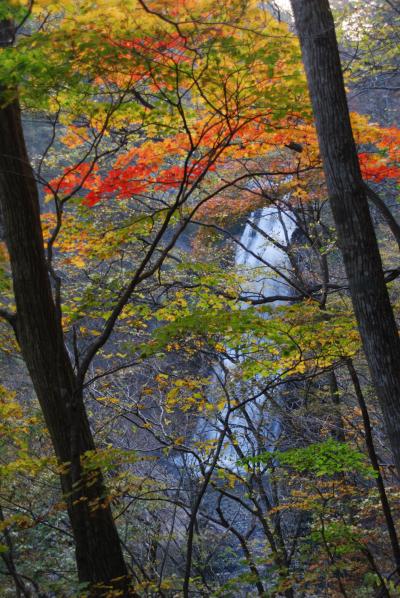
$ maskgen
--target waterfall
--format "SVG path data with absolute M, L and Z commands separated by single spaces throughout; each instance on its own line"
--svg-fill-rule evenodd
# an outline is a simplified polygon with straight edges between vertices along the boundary
M 284 212 L 277 207 L 269 206 L 252 213 L 245 226 L 235 253 L 235 263 L 239 271 L 245 272 L 247 281 L 244 291 L 247 296 L 252 297 L 283 295 L 288 295 L 288 282 L 278 275 L 280 271 L 287 275 L 291 269 L 288 257 L 284 249 L 288 244 L 296 227 L 294 216 Z M 265 450 L 273 450 L 275 441 L 279 438 L 281 427 L 280 418 L 267 414 L 264 427 L 266 434 L 272 440 L 265 446 Z M 247 426 L 244 416 L 239 410 L 230 419 L 230 427 L 234 432 L 241 445 L 244 450 L 249 441 L 245 437 L 243 431 Z M 233 446 L 229 443 L 221 454 L 220 462 L 228 467 L 234 465 L 238 458 Z M 247 411 L 253 421 L 258 421 L 265 398 L 261 397 L 247 404 Z M 207 437 L 215 439 L 219 436 L 217 430 L 206 426 L 201 432 Z M 229 369 L 235 368 L 233 355 L 232 359 L 226 358 L 223 364 Z M 276 301 L 271 304 L 276 307 L 282 301 Z M 274 239 L 282 249 L 273 244 Z M 247 308 L 244 303 L 243 309 Z
M 287 245 L 296 227 L 294 218 L 274 206 L 270 206 L 253 213 L 245 227 L 236 251 L 235 262 L 238 269 L 245 269 L 250 279 L 246 289 L 250 294 L 269 296 L 287 294 L 288 284 L 274 272 L 273 268 L 288 273 L 290 264 L 286 253 L 255 229 L 252 224 L 283 246 Z M 255 276 L 250 275 L 253 268 Z M 265 266 L 265 261 L 272 267 Z

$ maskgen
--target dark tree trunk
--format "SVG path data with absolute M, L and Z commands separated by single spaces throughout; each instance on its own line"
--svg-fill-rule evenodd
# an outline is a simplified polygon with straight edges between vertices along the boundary
M 376 483 L 381 502 L 382 509 L 385 519 L 391 543 L 393 555 L 397 571 L 400 571 L 400 548 L 396 529 L 390 505 L 381 473 L 373 439 L 372 428 L 367 407 L 358 376 L 351 359 L 349 359 L 347 363 L 348 370 L 351 378 L 362 415 L 365 435 L 365 441 L 371 465 L 376 473 Z
M 331 396 L 334 407 L 334 427 L 332 431 L 332 434 L 335 439 L 341 442 L 345 442 L 344 424 L 341 412 L 341 405 L 340 392 L 338 386 L 337 379 L 335 371 L 331 371 L 328 375 Z
M 19 344 L 45 419 L 59 464 L 70 463 L 60 478 L 75 541 L 78 573 L 80 581 L 94 583 L 109 583 L 114 578 L 126 577 L 127 573 L 118 536 L 110 508 L 105 500 L 105 490 L 100 471 L 94 484 L 88 484 L 81 471 L 80 458 L 87 451 L 94 449 L 94 444 L 83 402 L 81 390 L 78 386 L 64 342 L 63 334 L 54 303 L 45 257 L 41 228 L 38 192 L 25 146 L 18 103 L 16 100 L 0 109 L 0 204 L 11 265 L 17 314 L 16 329 Z M 0 34 L 5 35 L 5 24 L 0 22 Z M 89 503 L 97 504 L 99 508 L 90 508 Z
M 301 47 L 316 124 L 326 181 L 340 248 L 342 253 L 348 279 L 351 296 L 365 353 L 382 410 L 397 470 L 400 475 L 400 342 L 384 278 L 379 250 L 369 211 L 366 190 L 361 174 L 349 116 L 333 19 L 328 0 L 291 0 Z
M 385 220 L 392 233 L 395 238 L 400 250 L 400 226 L 394 216 L 381 197 L 367 185 L 365 185 L 367 196 L 375 206 Z

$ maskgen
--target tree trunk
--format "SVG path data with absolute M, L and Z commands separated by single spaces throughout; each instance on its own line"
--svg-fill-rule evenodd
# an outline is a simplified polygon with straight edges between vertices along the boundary
M 83 582 L 110 584 L 113 578 L 126 578 L 127 573 L 118 536 L 110 508 L 107 503 L 102 477 L 100 471 L 94 484 L 88 484 L 81 470 L 80 458 L 86 452 L 95 448 L 83 402 L 81 390 L 78 386 L 64 342 L 63 334 L 54 303 L 45 257 L 40 220 L 40 211 L 38 193 L 25 145 L 17 100 L 0 109 L 0 205 L 3 217 L 7 245 L 10 257 L 17 314 L 16 329 L 19 344 L 46 422 L 59 464 L 69 464 L 61 476 L 62 489 L 74 535 L 79 580 Z M 0 22 L 0 43 L 9 29 L 9 24 Z M 101 589 L 91 591 L 96 595 L 102 595 Z
M 375 206 L 385 220 L 392 233 L 395 238 L 400 250 L 400 226 L 390 210 L 386 205 L 384 201 L 375 191 L 365 184 L 367 196 Z
M 328 0 L 291 0 L 301 47 L 316 124 L 326 181 L 340 248 L 342 253 L 354 309 L 365 353 L 382 411 L 397 470 L 400 475 L 400 342 L 386 286 L 377 242 L 369 211 L 365 186 L 362 179 L 354 140 L 351 127 L 333 19 Z
M 328 377 L 332 402 L 334 406 L 334 427 L 332 431 L 333 437 L 340 442 L 345 442 L 344 424 L 341 412 L 341 401 L 340 394 L 338 386 L 336 374 L 334 370 L 328 373 Z
M 372 428 L 366 403 L 364 397 L 359 379 L 352 360 L 348 358 L 347 366 L 353 385 L 360 409 L 362 414 L 365 437 L 365 441 L 371 465 L 376 473 L 376 483 L 380 498 L 382 509 L 385 519 L 391 543 L 394 560 L 396 564 L 396 570 L 400 572 L 400 548 L 395 524 L 381 473 L 373 439 Z

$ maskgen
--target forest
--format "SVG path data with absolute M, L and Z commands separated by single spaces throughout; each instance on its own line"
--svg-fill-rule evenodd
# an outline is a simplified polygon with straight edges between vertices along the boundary
M 400 127 L 400 0 L 0 0 L 0 598 L 400 598 Z

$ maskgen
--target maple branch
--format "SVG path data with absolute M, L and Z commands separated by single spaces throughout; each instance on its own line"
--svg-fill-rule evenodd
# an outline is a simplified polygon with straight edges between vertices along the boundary
M 395 238 L 400 250 L 400 226 L 390 210 L 386 205 L 382 198 L 366 183 L 363 184 L 367 193 L 368 197 L 380 212 L 393 234 Z M 288 144 L 285 144 L 285 147 L 299 153 L 303 151 L 302 145 L 292 141 Z
M 17 314 L 8 310 L 1 308 L 0 309 L 0 318 L 4 319 L 12 328 L 16 338 L 18 341 L 17 326 Z
M 370 187 L 364 182 L 364 186 L 368 197 L 379 211 L 385 220 L 390 229 L 394 236 L 400 249 L 400 226 L 390 210 L 386 205 L 382 198 Z
M 297 142 L 291 141 L 287 144 L 285 144 L 285 147 L 294 151 L 298 153 L 302 153 L 303 149 L 303 146 Z
M 238 299 L 249 302 L 253 305 L 260 305 L 277 301 L 286 301 L 297 302 L 306 299 L 312 299 L 318 301 L 318 299 L 314 296 L 319 293 L 325 288 L 332 291 L 348 291 L 348 286 L 331 283 L 319 284 L 309 288 L 302 294 L 288 296 L 282 295 L 266 296 L 260 295 L 260 299 L 251 299 L 251 297 L 239 296 Z M 385 271 L 385 282 L 387 283 L 391 282 L 400 276 L 400 269 L 394 269 L 392 270 Z M 227 298 L 233 299 L 233 296 Z
M 31 16 L 34 2 L 34 0 L 30 0 L 28 5 L 26 14 L 24 16 L 20 22 L 15 26 L 14 33 L 13 42 L 15 41 L 15 37 L 18 32 L 29 18 Z
M 192 563 L 194 536 L 195 527 L 197 522 L 197 516 L 204 496 L 211 479 L 213 473 L 216 467 L 223 447 L 223 443 L 226 435 L 228 423 L 231 411 L 228 408 L 224 421 L 224 425 L 219 437 L 212 461 L 207 471 L 205 472 L 203 481 L 190 514 L 189 524 L 187 534 L 187 549 L 183 588 L 183 597 L 188 598 L 190 596 L 189 592 Z
M 237 244 L 240 247 L 254 257 L 265 266 L 267 267 L 277 274 L 291 286 L 301 293 L 304 291 L 292 280 L 269 262 L 259 255 L 254 252 L 241 242 L 240 240 L 225 229 L 215 224 L 210 223 L 206 223 L 194 220 L 192 220 L 191 223 L 196 225 L 201 226 L 208 228 L 212 228 L 224 234 Z
M 398 269 L 392 269 L 384 272 L 385 276 L 385 282 L 388 283 L 394 280 L 400 276 L 400 268 L 396 268 Z
M 147 271 L 146 268 L 154 254 L 159 248 L 160 243 L 174 214 L 190 197 L 206 175 L 210 167 L 218 158 L 224 149 L 225 144 L 216 151 L 203 171 L 186 194 L 184 190 L 187 181 L 184 176 L 174 204 L 170 207 L 160 228 L 135 274 L 121 295 L 104 327 L 103 331 L 87 349 L 83 357 L 77 376 L 78 384 L 83 385 L 85 375 L 93 358 L 108 340 L 118 319 L 120 314 L 132 295 L 137 285 L 154 274 L 162 265 L 179 238 L 189 224 L 193 222 L 193 217 L 203 204 L 239 182 L 255 176 L 275 176 L 295 174 L 299 171 L 289 171 L 261 172 L 240 175 L 233 180 L 227 182 L 198 202 L 187 217 L 183 219 L 174 235 L 161 252 L 160 256 Z M 187 166 L 191 157 L 190 151 L 184 165 L 187 173 Z M 310 170 L 310 168 L 304 168 L 301 172 Z M 289 284 L 294 286 L 290 280 L 286 279 Z
M 139 92 L 134 88 L 133 87 L 131 91 L 136 100 L 143 106 L 149 109 L 153 109 L 154 107 L 153 105 L 146 100 L 140 92 Z
M 153 9 L 150 9 L 147 5 L 143 0 L 138 0 L 139 3 L 145 11 L 147 13 L 156 16 L 168 24 L 173 26 L 176 30 L 178 34 L 184 41 L 185 47 L 189 50 L 193 51 L 196 54 L 198 54 L 198 48 L 193 48 L 187 45 L 187 36 L 183 34 L 182 30 L 181 30 L 179 22 L 174 21 L 170 19 L 161 13 Z
M 80 384 L 83 384 L 84 378 L 88 368 L 92 360 L 98 351 L 107 341 L 122 310 L 129 300 L 135 288 L 141 281 L 150 276 L 160 267 L 170 250 L 174 246 L 177 239 L 189 222 L 185 222 L 178 230 L 178 236 L 175 234 L 172 241 L 172 246 L 169 244 L 155 264 L 148 273 L 143 273 L 146 267 L 152 257 L 165 233 L 171 219 L 181 204 L 181 199 L 186 181 L 186 177 L 183 177 L 177 196 L 174 203 L 168 211 L 160 228 L 141 263 L 137 269 L 135 274 L 118 301 L 105 325 L 103 331 L 93 344 L 88 348 L 82 360 L 77 376 Z M 190 151 L 185 161 L 185 172 L 191 156 Z
M 371 464 L 376 474 L 376 483 L 380 498 L 382 509 L 385 517 L 387 530 L 389 534 L 394 559 L 398 570 L 400 570 L 400 549 L 399 542 L 393 517 L 390 504 L 387 495 L 383 479 L 380 471 L 379 462 L 374 443 L 371 422 L 363 391 L 355 368 L 352 359 L 348 357 L 347 362 L 347 368 L 351 378 L 357 400 L 362 414 L 365 442 Z
M 263 237 L 269 241 L 269 242 L 274 244 L 277 248 L 286 253 L 287 251 L 287 246 L 284 245 L 279 242 L 275 239 L 271 237 L 268 233 L 261 228 L 254 222 L 248 219 L 246 219 L 245 224 L 249 225 L 252 228 Z
M 385 0 L 385 1 L 393 10 L 399 14 L 400 14 L 400 9 L 397 7 L 395 5 L 391 0 Z

